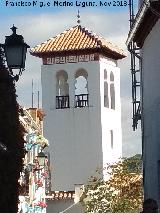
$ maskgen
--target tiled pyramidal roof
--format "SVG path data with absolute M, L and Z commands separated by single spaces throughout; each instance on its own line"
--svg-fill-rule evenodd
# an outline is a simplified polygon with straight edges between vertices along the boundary
M 96 51 L 101 50 L 107 57 L 111 56 L 116 59 L 120 59 L 126 57 L 126 56 L 121 48 L 120 50 L 119 48 L 103 38 L 91 32 L 86 28 L 81 26 L 82 25 L 78 25 L 72 28 L 71 28 L 56 36 L 51 38 L 45 42 L 39 45 L 38 45 L 31 49 L 30 53 L 35 56 L 42 57 L 45 55 L 53 54 L 55 55 L 61 53 L 65 53 L 81 51 L 87 50 L 92 51 L 92 50 L 96 52 Z

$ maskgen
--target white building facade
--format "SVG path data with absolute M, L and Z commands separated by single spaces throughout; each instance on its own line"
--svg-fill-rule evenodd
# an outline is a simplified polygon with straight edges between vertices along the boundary
M 102 38 L 95 35 L 82 26 L 78 25 L 66 31 L 42 44 L 37 46 L 31 50 L 31 54 L 42 58 L 43 64 L 41 69 L 42 95 L 43 108 L 46 115 L 44 121 L 44 135 L 50 140 L 50 159 L 52 166 L 52 191 L 75 191 L 75 184 L 85 184 L 90 176 L 94 174 L 96 169 L 105 167 L 107 163 L 113 162 L 122 156 L 122 140 L 121 117 L 120 86 L 120 70 L 117 66 L 117 60 L 125 57 L 123 51 Z
M 43 125 L 43 112 L 41 109 L 33 108 L 26 109 L 24 108 L 20 108 L 20 112 L 19 119 L 21 124 L 24 129 L 25 133 L 24 137 L 25 143 L 25 150 L 26 152 L 24 160 L 24 167 L 22 173 L 21 171 L 19 182 L 20 186 L 19 193 L 20 193 L 19 200 L 19 209 L 18 213 L 46 213 L 46 195 L 50 189 L 49 186 L 50 182 L 49 181 L 49 163 L 46 155 L 43 159 L 44 165 L 40 165 L 38 158 L 40 152 L 41 154 L 45 147 L 49 145 L 48 140 L 43 137 L 43 133 L 42 129 Z
M 160 88 L 160 74 L 159 70 L 160 66 L 160 62 L 159 58 L 160 52 L 160 45 L 159 41 L 160 35 L 160 20 L 157 14 L 160 13 L 160 5 L 159 1 L 145 1 L 141 6 L 138 12 L 136 17 L 135 22 L 131 29 L 128 37 L 127 44 L 129 45 L 130 42 L 135 42 L 140 49 L 140 53 L 141 61 L 140 66 L 141 70 L 141 112 L 142 134 L 142 148 L 143 162 L 144 172 L 143 176 L 144 188 L 144 199 L 151 198 L 156 199 L 160 203 L 160 155 L 159 151 L 160 147 L 160 133 L 159 129 L 160 123 L 160 116 L 159 112 L 160 100 L 160 96 L 159 92 Z

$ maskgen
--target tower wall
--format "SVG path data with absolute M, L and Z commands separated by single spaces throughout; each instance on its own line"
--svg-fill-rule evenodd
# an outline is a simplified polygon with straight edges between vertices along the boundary
M 102 167 L 103 163 L 102 158 L 102 144 L 101 121 L 100 87 L 100 75 L 99 71 L 100 67 L 99 62 L 90 62 L 86 63 L 82 63 L 57 65 L 42 65 L 42 92 L 43 106 L 46 116 L 44 122 L 44 133 L 50 141 L 50 145 L 49 149 L 51 157 L 52 169 L 52 186 L 54 190 L 74 190 L 74 184 L 82 184 L 86 182 L 88 177 L 95 172 L 96 167 Z M 89 107 L 79 108 L 74 108 L 75 82 L 75 73 L 80 68 L 85 69 L 88 73 Z M 70 108 L 64 109 L 56 109 L 55 99 L 56 89 L 56 73 L 60 70 L 64 70 L 68 73 L 68 78 L 70 102 Z
M 44 121 L 44 135 L 49 139 L 50 143 L 49 149 L 51 158 L 52 178 L 52 190 L 65 191 L 74 190 L 74 184 L 85 184 L 90 176 L 94 174 L 96 169 L 104 167 L 108 163 L 115 161 L 121 156 L 122 152 L 121 118 L 120 95 L 120 75 L 119 68 L 116 67 L 116 61 L 108 58 L 100 57 L 99 61 L 73 63 L 71 64 L 65 64 L 43 65 L 42 68 L 42 90 L 43 108 L 46 115 Z M 75 108 L 75 75 L 76 71 L 82 69 L 88 73 L 87 82 L 88 80 L 89 105 L 88 107 L 80 108 Z M 57 72 L 63 70 L 68 74 L 67 81 L 69 86 L 70 108 L 62 109 L 56 109 L 56 102 Z M 104 107 L 104 68 L 108 73 L 108 77 L 112 71 L 114 78 L 115 100 L 115 109 L 111 109 L 110 84 L 112 82 L 108 82 L 108 89 L 109 107 Z M 112 132 L 113 147 L 111 147 L 111 130 Z
M 116 162 L 121 156 L 122 158 L 122 137 L 121 116 L 121 111 L 120 90 L 120 70 L 117 66 L 117 62 L 114 60 L 107 58 L 101 56 L 100 61 L 100 75 L 101 103 L 101 114 L 102 134 L 102 138 L 103 158 L 103 166 L 105 167 L 107 163 L 111 163 Z M 109 107 L 105 107 L 104 104 L 104 70 L 108 71 L 107 72 L 108 91 Z M 112 82 L 110 80 L 110 75 L 112 71 L 114 78 L 115 98 L 115 109 L 111 109 L 111 94 L 110 87 Z M 113 140 L 113 144 L 111 144 L 111 140 Z M 111 134 L 111 130 L 112 132 L 112 137 Z

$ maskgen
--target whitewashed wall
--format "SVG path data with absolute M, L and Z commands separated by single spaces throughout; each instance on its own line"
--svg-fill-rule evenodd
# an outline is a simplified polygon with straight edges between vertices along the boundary
M 107 60 L 103 60 L 100 62 L 96 61 L 88 62 L 83 62 L 75 64 L 68 64 L 42 65 L 42 92 L 43 108 L 46 114 L 44 122 L 44 135 L 49 139 L 50 143 L 49 151 L 51 156 L 52 180 L 52 190 L 62 190 L 67 191 L 74 190 L 74 184 L 81 184 L 86 183 L 88 177 L 92 175 L 97 167 L 102 167 L 108 161 L 113 161 L 115 156 L 117 158 L 121 152 L 122 147 L 121 144 L 121 114 L 120 112 L 119 69 L 115 68 L 116 64 L 114 61 L 107 64 Z M 85 69 L 88 73 L 89 107 L 81 108 L 74 108 L 75 82 L 75 77 L 74 79 L 75 72 L 80 68 Z M 64 70 L 68 73 L 68 77 L 70 101 L 70 109 L 55 109 L 56 83 L 56 73 L 60 70 Z M 103 96 L 103 78 L 104 80 L 103 71 L 104 68 L 111 70 L 115 73 L 116 95 L 117 101 L 116 99 L 117 110 L 104 109 Z M 110 142 L 107 140 L 111 140 L 107 136 L 109 129 L 113 129 L 116 133 L 114 137 L 114 145 L 115 149 L 112 154 L 110 147 L 108 148 Z
M 160 44 L 159 40 L 160 36 L 160 21 L 158 21 L 146 39 L 143 46 L 142 51 L 142 78 L 143 110 L 143 115 L 142 119 L 143 123 L 143 150 L 144 162 L 145 174 L 144 172 L 145 177 L 144 179 L 145 183 L 144 188 L 145 186 L 145 198 L 151 197 L 156 199 L 160 201 L 160 163 L 158 169 L 158 162 L 160 159 Z
M 101 57 L 100 62 L 100 76 L 101 88 L 100 86 L 101 94 L 101 115 L 102 131 L 102 135 L 103 155 L 103 162 L 104 168 L 106 163 L 112 163 L 116 161 L 121 157 L 122 157 L 122 138 L 121 117 L 121 111 L 120 90 L 120 70 L 117 66 L 117 65 L 116 61 L 107 58 Z M 104 94 L 104 69 L 107 69 L 108 81 L 110 77 L 110 73 L 113 72 L 114 77 L 115 95 L 115 110 L 108 108 L 104 107 L 104 98 L 103 100 Z M 113 148 L 111 147 L 111 143 L 110 130 L 113 130 Z M 108 88 L 109 98 L 110 100 L 110 86 L 108 83 Z

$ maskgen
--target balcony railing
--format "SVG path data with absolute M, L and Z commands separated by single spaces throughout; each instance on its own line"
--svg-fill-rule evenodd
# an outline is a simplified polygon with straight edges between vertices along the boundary
M 56 109 L 60 109 L 69 108 L 70 107 L 69 102 L 69 96 L 56 96 Z
M 75 106 L 76 108 L 80 107 L 80 108 L 84 107 L 88 107 L 89 105 L 89 100 L 88 96 L 90 95 L 86 94 L 81 94 L 79 95 L 75 95 Z

